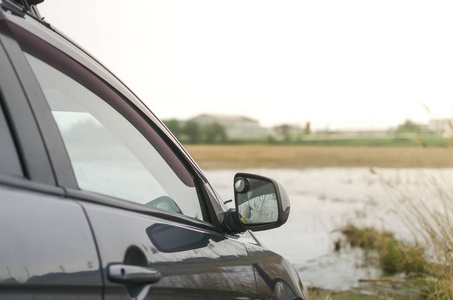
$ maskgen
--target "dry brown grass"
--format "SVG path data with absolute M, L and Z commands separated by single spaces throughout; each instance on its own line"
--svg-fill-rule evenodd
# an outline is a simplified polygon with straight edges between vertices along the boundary
M 396 187 L 392 182 L 382 181 L 388 188 L 390 195 L 394 197 L 395 203 L 415 238 L 423 247 L 430 263 L 426 265 L 426 270 L 431 276 L 424 281 L 422 292 L 427 299 L 453 299 L 453 187 L 451 177 L 444 173 L 439 176 L 430 176 L 426 174 L 422 178 L 421 184 L 423 188 L 423 193 L 418 192 L 414 193 L 409 189 L 404 189 Z
M 338 147 L 308 146 L 282 146 L 260 145 L 186 145 L 186 149 L 202 168 L 272 167 L 287 168 L 326 167 L 334 166 L 347 167 L 359 166 L 366 167 L 416 168 L 440 168 L 453 167 L 453 148 L 427 148 L 405 147 Z

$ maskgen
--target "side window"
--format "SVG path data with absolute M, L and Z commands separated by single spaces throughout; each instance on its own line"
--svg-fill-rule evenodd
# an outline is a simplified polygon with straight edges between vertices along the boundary
M 49 65 L 29 54 L 25 54 L 45 95 L 62 136 L 70 158 L 79 188 L 85 190 L 104 194 L 186 215 L 198 219 L 202 219 L 200 204 L 195 186 L 182 181 L 167 162 L 145 137 L 124 117 L 96 94 L 75 80 Z
M 23 174 L 18 155 L 11 134 L 10 130 L 5 118 L 0 101 L 0 174 L 6 174 L 16 176 L 23 177 Z

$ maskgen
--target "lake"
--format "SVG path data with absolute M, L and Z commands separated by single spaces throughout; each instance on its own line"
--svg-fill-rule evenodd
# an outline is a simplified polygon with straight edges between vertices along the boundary
M 350 223 L 362 227 L 371 226 L 379 230 L 383 229 L 394 233 L 397 240 L 412 241 L 413 237 L 407 225 L 407 218 L 402 215 L 399 194 L 423 201 L 434 201 L 435 196 L 430 189 L 430 179 L 447 184 L 453 181 L 453 169 L 421 169 L 349 168 L 315 168 L 298 170 L 284 169 L 211 170 L 206 170 L 205 174 L 224 200 L 233 199 L 233 177 L 236 172 L 247 172 L 270 177 L 284 185 L 291 202 L 291 212 L 287 223 L 279 228 L 254 234 L 268 248 L 284 256 L 296 267 L 303 282 L 307 285 L 336 290 L 345 290 L 359 286 L 358 279 L 380 276 L 382 271 L 376 267 L 363 265 L 363 252 L 359 249 L 350 248 L 346 245 L 339 251 L 335 251 L 334 242 L 342 238 L 338 230 Z

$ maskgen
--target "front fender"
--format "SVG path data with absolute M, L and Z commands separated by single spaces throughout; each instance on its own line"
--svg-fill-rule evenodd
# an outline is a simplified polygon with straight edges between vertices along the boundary
M 297 272 L 290 262 L 281 256 L 261 246 L 246 243 L 247 250 L 253 267 L 257 284 L 258 294 L 260 298 L 289 300 L 298 299 L 307 299 L 306 292 Z

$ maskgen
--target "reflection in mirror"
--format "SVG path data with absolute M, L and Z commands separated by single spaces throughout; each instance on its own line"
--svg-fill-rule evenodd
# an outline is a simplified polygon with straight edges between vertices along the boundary
M 240 193 L 244 193 L 248 191 L 249 184 L 247 179 L 243 177 L 240 177 L 236 178 L 234 186 L 236 192 Z
M 240 177 L 236 179 L 235 186 L 239 217 L 243 224 L 255 224 L 272 223 L 278 221 L 278 205 L 275 188 L 272 182 L 251 178 Z

